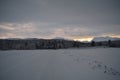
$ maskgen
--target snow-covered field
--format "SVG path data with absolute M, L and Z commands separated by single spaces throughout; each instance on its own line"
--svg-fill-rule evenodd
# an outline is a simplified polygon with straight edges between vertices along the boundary
M 120 48 L 88 48 L 86 49 L 68 49 L 50 50 L 16 50 L 4 51 L 0 51 L 0 80 L 120 80 Z

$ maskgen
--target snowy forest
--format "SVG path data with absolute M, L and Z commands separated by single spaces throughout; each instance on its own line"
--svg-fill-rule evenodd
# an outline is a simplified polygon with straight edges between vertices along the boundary
M 94 42 L 96 41 L 86 42 L 82 42 L 70 40 L 60 39 L 41 39 L 33 38 L 31 39 L 0 39 L 0 50 L 15 50 L 13 49 L 18 50 L 23 50 L 28 49 L 26 50 L 41 49 L 59 49 L 74 48 L 89 47 L 103 46 L 106 47 L 120 47 L 120 40 L 111 41 L 111 40 L 106 41 Z

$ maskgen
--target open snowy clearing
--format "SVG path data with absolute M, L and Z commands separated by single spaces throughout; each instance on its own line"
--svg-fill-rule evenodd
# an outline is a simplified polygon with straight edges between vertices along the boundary
M 67 49 L 49 50 L 18 50 L 4 51 L 0 51 L 0 80 L 120 80 L 120 48 L 89 48 L 87 49 Z

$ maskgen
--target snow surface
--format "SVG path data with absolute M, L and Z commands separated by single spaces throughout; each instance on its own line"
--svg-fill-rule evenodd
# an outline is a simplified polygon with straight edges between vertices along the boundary
M 50 50 L 18 50 L 4 51 L 0 51 L 0 80 L 120 80 L 120 48 L 88 48 L 86 49 L 68 49 Z

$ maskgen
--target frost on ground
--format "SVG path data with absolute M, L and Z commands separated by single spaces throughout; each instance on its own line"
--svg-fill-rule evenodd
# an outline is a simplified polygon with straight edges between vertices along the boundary
M 118 48 L 90 48 L 86 49 L 67 49 L 49 50 L 18 50 L 4 51 L 0 51 L 0 80 L 120 80 L 120 49 Z

